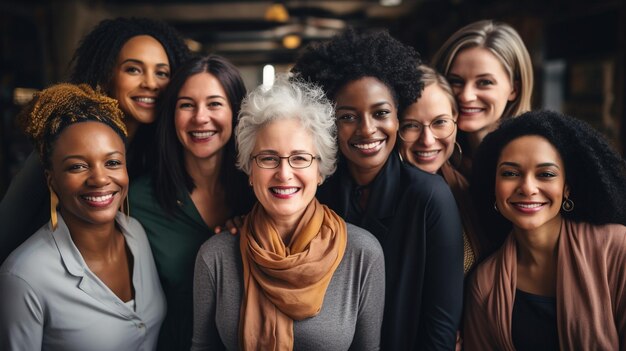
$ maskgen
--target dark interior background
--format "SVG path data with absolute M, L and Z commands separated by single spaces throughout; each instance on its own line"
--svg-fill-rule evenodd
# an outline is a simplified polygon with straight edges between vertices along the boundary
M 492 19 L 509 23 L 519 31 L 531 54 L 535 73 L 533 107 L 558 110 L 588 121 L 611 139 L 616 149 L 625 155 L 626 125 L 624 118 L 626 47 L 626 5 L 620 0 L 367 0 L 291 1 L 135 0 L 19 0 L 0 0 L 0 197 L 32 148 L 15 126 L 15 115 L 35 90 L 65 79 L 73 52 L 83 35 L 102 19 L 123 16 L 134 16 L 158 18 L 172 24 L 188 39 L 190 47 L 199 52 L 215 52 L 227 57 L 240 68 L 249 89 L 261 83 L 263 66 L 273 64 L 277 73 L 287 71 L 301 47 L 312 41 L 325 40 L 347 26 L 367 28 L 386 28 L 399 40 L 416 48 L 426 63 L 449 35 L 462 26 L 479 19 Z M 267 20 L 268 9 L 273 5 L 283 5 L 289 17 L 279 21 Z

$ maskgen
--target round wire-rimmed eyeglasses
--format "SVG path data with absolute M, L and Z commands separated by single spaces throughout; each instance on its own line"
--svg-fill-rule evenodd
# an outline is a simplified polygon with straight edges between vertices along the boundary
M 437 118 L 429 124 L 424 124 L 414 120 L 406 120 L 401 122 L 398 132 L 399 137 L 406 142 L 413 142 L 418 139 L 426 128 L 430 128 L 434 138 L 437 139 L 444 139 L 452 135 L 455 130 L 457 122 L 451 118 L 444 117 L 442 118 Z

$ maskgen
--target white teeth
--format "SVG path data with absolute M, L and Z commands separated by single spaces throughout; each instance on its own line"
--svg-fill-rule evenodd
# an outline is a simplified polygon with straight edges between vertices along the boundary
M 113 194 L 108 194 L 110 195 L 98 196 L 84 196 L 82 197 L 88 201 L 95 202 L 104 202 L 110 200 L 113 196 Z
M 135 97 L 134 100 L 145 103 L 151 103 L 149 104 L 155 103 L 156 99 L 155 98 L 145 97 Z
M 543 205 L 542 203 L 538 203 L 528 204 L 517 203 L 516 206 L 524 208 L 534 208 L 539 207 Z
M 205 139 L 210 137 L 216 134 L 216 132 L 214 131 L 211 131 L 207 132 L 192 132 L 190 133 L 194 138 L 199 139 Z
M 414 152 L 420 157 L 430 157 L 435 155 L 440 151 L 436 150 L 435 151 L 419 152 Z
M 461 108 L 461 112 L 468 113 L 475 113 L 480 112 L 483 110 L 480 108 Z
M 374 142 L 365 144 L 353 144 L 354 147 L 364 150 L 370 149 L 374 148 L 379 145 L 384 141 L 382 140 Z
M 286 195 L 290 195 L 298 191 L 298 188 L 271 188 L 271 191 L 277 194 Z

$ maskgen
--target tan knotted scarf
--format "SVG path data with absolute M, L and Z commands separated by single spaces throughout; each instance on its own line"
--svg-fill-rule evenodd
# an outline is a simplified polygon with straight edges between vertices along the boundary
M 307 207 L 297 226 L 288 246 L 284 244 L 271 219 L 258 202 L 246 219 L 241 233 L 240 246 L 243 264 L 244 292 L 240 313 L 240 347 L 244 350 L 293 350 L 293 320 L 300 320 L 317 315 L 321 309 L 326 290 L 335 271 L 344 255 L 347 240 L 346 223 L 331 210 L 314 199 Z

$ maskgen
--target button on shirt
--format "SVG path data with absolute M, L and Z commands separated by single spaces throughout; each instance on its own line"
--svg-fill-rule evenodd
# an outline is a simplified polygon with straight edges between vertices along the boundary
M 130 307 L 121 300 L 89 269 L 72 240 L 68 229 L 60 215 L 57 228 L 53 233 L 48 223 L 13 252 L 0 268 L 0 350 L 7 350 L 121 350 L 155 350 L 159 329 L 165 315 L 165 301 L 154 262 L 144 230 L 137 221 L 118 212 L 116 221 L 133 256 L 132 282 L 135 293 L 135 308 Z

